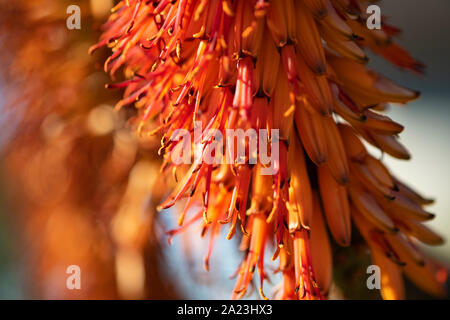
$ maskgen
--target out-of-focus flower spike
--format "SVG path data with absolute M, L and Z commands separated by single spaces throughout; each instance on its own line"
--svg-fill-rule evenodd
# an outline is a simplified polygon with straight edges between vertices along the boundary
M 322 119 L 326 142 L 327 144 L 327 160 L 326 164 L 329 169 L 331 173 L 338 183 L 343 185 L 347 183 L 349 178 L 349 170 L 347 158 L 342 138 L 336 124 L 335 120 L 331 117 L 329 118 L 324 118 Z
M 306 101 L 297 101 L 297 105 L 294 117 L 295 119 L 296 127 L 301 139 L 303 145 L 309 157 L 315 164 L 319 166 L 327 161 L 327 146 L 326 137 L 323 125 L 322 116 L 317 113 L 308 111 L 305 106 Z
M 327 224 L 336 242 L 342 246 L 346 246 L 350 245 L 351 237 L 351 228 L 350 209 L 348 201 L 347 191 L 346 187 L 338 184 L 331 174 L 328 168 L 324 164 L 318 168 L 318 178 L 322 203 L 327 221 Z
M 316 23 L 312 15 L 304 5 L 302 1 L 298 1 L 295 3 L 296 9 L 296 14 L 297 34 L 299 35 L 296 47 L 305 60 L 306 63 L 316 75 L 321 75 L 325 74 L 327 70 L 326 67 L 327 65 L 323 45 Z

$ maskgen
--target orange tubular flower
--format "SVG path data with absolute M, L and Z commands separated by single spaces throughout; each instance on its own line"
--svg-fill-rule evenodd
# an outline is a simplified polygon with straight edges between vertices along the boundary
M 202 224 L 202 235 L 210 234 L 211 240 L 206 261 L 207 268 L 213 242 L 223 225 L 230 224 L 228 239 L 238 232 L 242 237 L 242 247 L 247 253 L 239 270 L 233 298 L 243 298 L 257 268 L 260 279 L 260 294 L 265 297 L 261 286 L 267 277 L 264 267 L 265 252 L 272 249 L 274 260 L 278 258 L 282 281 L 274 297 L 284 299 L 321 299 L 327 297 L 332 273 L 331 249 L 326 227 L 339 245 L 351 246 L 352 221 L 367 242 L 375 262 L 382 270 L 382 296 L 386 299 L 404 298 L 402 272 L 427 292 L 442 296 L 443 271 L 417 248 L 416 241 L 434 245 L 443 241 L 422 223 L 434 216 L 421 208 L 430 202 L 402 183 L 377 159 L 370 155 L 363 144 L 362 139 L 395 158 L 408 159 L 409 153 L 396 138 L 404 127 L 379 113 L 391 102 L 404 104 L 418 97 L 419 93 L 400 86 L 368 68 L 364 49 L 370 49 L 401 68 L 421 73 L 423 66 L 392 41 L 398 30 L 389 26 L 373 31 L 365 28 L 367 0 L 165 0 L 157 1 L 127 0 L 118 2 L 106 24 L 100 41 L 91 51 L 106 45 L 113 51 L 104 68 L 113 75 L 120 69 L 127 79 L 110 87 L 125 87 L 124 95 L 117 109 L 133 103 L 138 111 L 130 123 L 143 135 L 162 133 L 163 174 L 174 173 L 178 185 L 158 209 L 165 209 L 186 200 L 179 220 L 180 229 L 170 231 L 171 236 L 198 222 Z M 182 140 L 170 139 L 177 129 L 184 129 L 192 135 L 192 147 L 203 155 L 211 151 L 216 139 L 208 130 L 216 130 L 224 134 L 227 129 L 250 129 L 279 129 L 279 138 L 269 135 L 266 140 L 279 149 L 279 157 L 272 162 L 276 172 L 273 176 L 263 176 L 260 171 L 266 166 L 258 160 L 255 166 L 246 156 L 244 163 L 210 164 L 197 157 L 189 168 L 171 161 L 172 155 L 180 150 Z M 194 135 L 196 121 L 201 121 L 204 134 L 199 138 Z M 236 152 L 226 145 L 225 154 Z M 249 146 L 244 138 L 238 143 Z M 193 215 L 185 222 L 185 215 Z

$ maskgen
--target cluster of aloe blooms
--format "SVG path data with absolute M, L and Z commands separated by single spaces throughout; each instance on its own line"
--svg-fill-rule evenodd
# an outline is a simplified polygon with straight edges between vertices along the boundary
M 351 246 L 352 221 L 366 241 L 375 264 L 381 267 L 383 298 L 400 299 L 404 297 L 402 272 L 423 289 L 433 294 L 442 295 L 446 273 L 420 251 L 417 241 L 432 245 L 440 244 L 443 240 L 422 223 L 434 217 L 421 207 L 431 203 L 393 176 L 382 162 L 368 153 L 362 139 L 395 158 L 409 159 L 410 155 L 396 138 L 404 127 L 382 114 L 388 103 L 405 103 L 418 97 L 419 93 L 398 85 L 368 68 L 364 49 L 369 49 L 401 68 L 420 73 L 424 67 L 393 41 L 399 30 L 384 23 L 382 30 L 368 30 L 365 23 L 368 0 L 163 0 L 159 1 L 127 0 L 118 2 L 106 24 L 100 41 L 91 51 L 106 45 L 112 49 L 112 54 L 105 63 L 105 69 L 113 75 L 121 69 L 127 80 L 110 85 L 111 88 L 125 88 L 123 97 L 116 108 L 134 104 L 138 114 L 129 121 L 142 135 L 162 134 L 163 174 L 175 176 L 176 187 L 159 208 L 164 209 L 180 203 L 179 229 L 170 232 L 170 236 L 186 230 L 194 223 L 201 224 L 201 236 L 209 236 L 209 246 L 205 263 L 207 269 L 214 241 L 224 226 L 229 225 L 228 240 L 239 230 L 245 257 L 239 269 L 233 298 L 243 298 L 257 268 L 260 280 L 260 294 L 264 297 L 263 284 L 268 275 L 264 267 L 266 253 L 271 252 L 273 260 L 278 259 L 282 280 L 273 296 L 279 299 L 321 299 L 327 296 L 332 278 L 332 254 L 326 225 L 337 244 Z M 278 172 L 272 176 L 260 175 L 261 164 L 205 164 L 200 158 L 189 167 L 172 163 L 170 155 L 181 147 L 179 142 L 169 139 L 176 129 L 186 129 L 192 133 L 196 119 L 203 123 L 203 131 L 254 128 L 280 129 L 280 140 L 270 142 L 278 144 L 280 155 L 275 164 Z M 214 136 L 206 134 L 191 143 L 205 151 L 214 141 Z

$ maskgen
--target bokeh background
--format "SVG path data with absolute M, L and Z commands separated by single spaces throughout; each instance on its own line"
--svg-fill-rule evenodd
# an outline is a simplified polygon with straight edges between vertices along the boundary
M 403 30 L 398 42 L 405 47 L 416 57 L 428 66 L 425 76 L 417 76 L 410 73 L 400 71 L 375 56 L 371 56 L 371 66 L 399 83 L 422 92 L 421 98 L 405 106 L 392 106 L 389 114 L 395 120 L 405 125 L 405 130 L 401 135 L 401 140 L 411 152 L 412 160 L 406 162 L 386 157 L 386 162 L 392 171 L 425 195 L 436 199 L 436 203 L 429 207 L 430 211 L 436 213 L 436 218 L 429 224 L 448 240 L 444 246 L 428 249 L 430 253 L 450 265 L 450 18 L 450 2 L 446 0 L 397 0 L 393 1 L 381 1 L 379 4 L 386 19 Z M 214 251 L 209 273 L 204 273 L 202 263 L 205 244 L 198 243 L 199 247 L 184 248 L 185 238 L 175 238 L 171 247 L 162 240 L 163 275 L 177 285 L 179 296 L 187 298 L 229 298 L 234 282 L 229 280 L 241 258 L 234 248 L 237 244 L 232 241 L 220 244 Z M 0 178 L 0 299 L 36 298 L 29 290 L 29 270 L 33 268 L 26 256 L 27 249 L 20 240 L 20 226 L 14 218 L 16 207 L 7 196 L 11 181 L 1 178 L 7 176 L 4 165 L 0 162 L 1 170 Z M 175 217 L 170 211 L 161 216 L 161 222 L 168 226 L 175 225 Z M 3 129 L 0 141 L 1 147 L 7 143 L 10 135 Z M 411 297 L 420 297 L 413 288 L 409 288 Z M 0 81 L 0 106 L 3 100 L 2 86 Z M 5 117 L 0 115 L 0 124 L 4 127 Z M 163 239 L 164 233 L 156 236 Z

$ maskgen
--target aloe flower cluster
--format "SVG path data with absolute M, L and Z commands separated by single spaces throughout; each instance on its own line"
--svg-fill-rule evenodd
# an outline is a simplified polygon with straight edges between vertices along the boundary
M 161 138 L 160 154 L 164 156 L 162 178 L 174 180 L 174 188 L 158 208 L 166 209 L 175 205 L 179 213 L 179 228 L 168 233 L 170 237 L 182 232 L 195 232 L 193 225 L 200 225 L 201 236 L 210 238 L 204 267 L 209 268 L 209 258 L 216 238 L 222 238 L 221 229 L 227 228 L 227 239 L 239 235 L 245 256 L 237 272 L 237 281 L 231 297 L 240 298 L 245 295 L 257 269 L 259 280 L 259 293 L 264 297 L 263 283 L 270 276 L 264 267 L 267 259 L 277 260 L 282 279 L 272 297 L 279 299 L 322 299 L 327 297 L 332 279 L 333 260 L 329 234 L 340 246 L 352 246 L 351 231 L 360 233 L 369 247 L 374 263 L 381 268 L 382 296 L 386 299 L 404 298 L 403 273 L 420 287 L 434 295 L 442 295 L 446 272 L 419 250 L 418 242 L 433 245 L 441 244 L 442 239 L 423 223 L 434 216 L 422 208 L 433 201 L 423 197 L 396 178 L 380 160 L 369 153 L 363 140 L 395 158 L 409 159 L 409 152 L 397 139 L 404 127 L 383 114 L 389 103 L 406 103 L 417 98 L 419 93 L 398 85 L 367 67 L 367 50 L 372 51 L 400 68 L 420 73 L 424 67 L 393 41 L 399 29 L 386 24 L 379 30 L 369 30 L 366 25 L 368 0 L 167 0 L 156 1 L 128 0 L 119 2 L 113 10 L 98 44 L 91 51 L 107 45 L 113 52 L 103 65 L 110 75 L 125 78 L 108 86 L 123 89 L 123 97 L 116 105 L 117 109 L 135 107 L 129 123 L 143 136 L 158 134 Z M 267 136 L 268 143 L 279 150 L 279 156 L 273 164 L 277 172 L 271 176 L 261 175 L 262 163 L 207 164 L 197 157 L 190 166 L 174 163 L 171 156 L 185 147 L 180 139 L 172 139 L 176 130 L 184 129 L 193 134 L 196 121 L 201 121 L 204 134 L 190 143 L 205 155 L 216 140 L 207 130 L 248 129 L 279 129 L 279 137 Z M 239 143 L 248 145 L 244 138 Z

